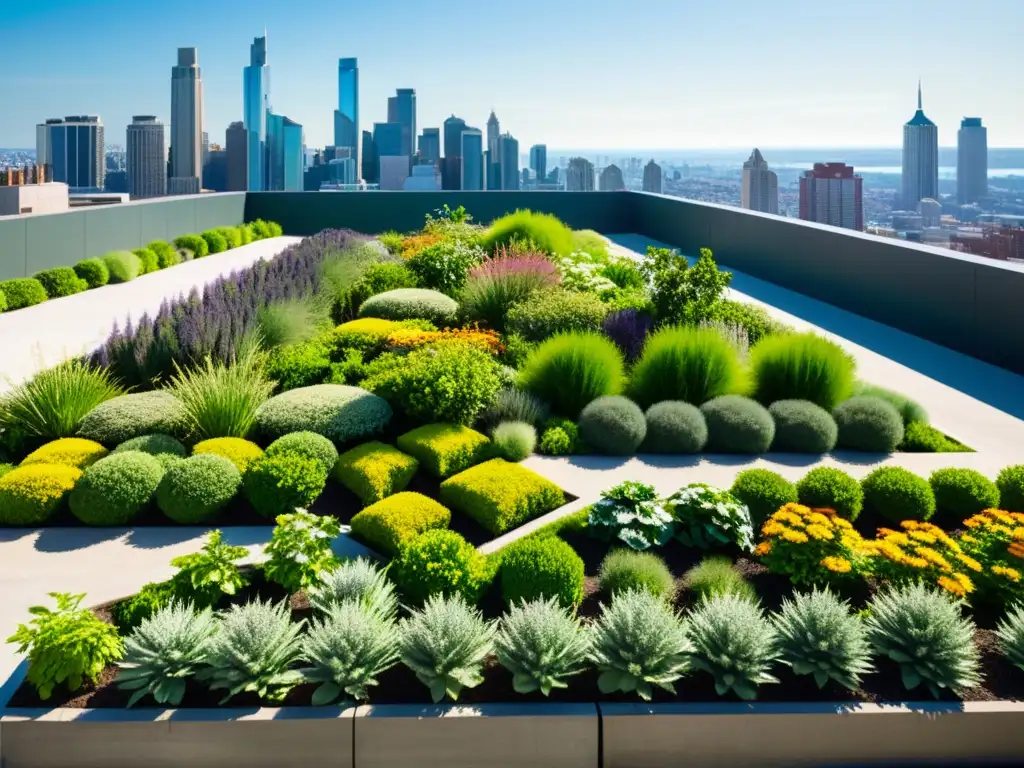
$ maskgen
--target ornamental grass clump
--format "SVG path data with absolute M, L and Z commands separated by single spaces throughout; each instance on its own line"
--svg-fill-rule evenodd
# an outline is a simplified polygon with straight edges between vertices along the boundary
M 414 612 L 400 624 L 400 651 L 402 660 L 429 689 L 434 703 L 438 703 L 446 697 L 456 701 L 462 689 L 475 687 L 483 681 L 483 663 L 492 650 L 496 627 L 484 619 L 480 612 L 467 604 L 460 594 L 449 597 L 434 595 L 428 599 L 421 610 Z
M 675 583 L 673 575 L 663 560 L 652 552 L 637 552 L 629 549 L 615 548 L 607 554 L 600 565 L 598 579 L 600 590 L 605 594 L 613 597 L 617 594 L 637 589 L 642 589 L 657 597 L 671 599 L 675 591 Z
M 787 504 L 768 518 L 761 530 L 762 540 L 753 551 L 772 572 L 789 576 L 794 585 L 819 585 L 840 584 L 855 576 L 865 542 L 849 521 L 828 508 L 814 509 L 802 504 Z
M 779 659 L 778 638 L 774 628 L 758 605 L 745 597 L 734 593 L 718 595 L 707 599 L 688 615 L 687 626 L 693 649 L 689 658 L 693 667 L 714 676 L 716 693 L 721 696 L 731 691 L 744 701 L 756 699 L 758 685 L 779 682 L 769 671 Z
M 500 252 L 501 248 L 517 242 L 528 242 L 534 247 L 548 254 L 559 256 L 568 255 L 574 248 L 574 232 L 553 215 L 525 210 L 518 210 L 493 221 L 481 237 L 481 245 L 489 253 Z
M 326 614 L 345 602 L 357 602 L 368 611 L 388 620 L 393 620 L 397 616 L 398 602 L 393 585 L 386 572 L 369 559 L 359 557 L 344 561 L 336 568 L 322 574 L 319 580 L 307 589 L 309 600 L 314 609 Z
M 478 417 L 480 428 L 488 432 L 498 425 L 503 422 L 524 422 L 538 427 L 547 419 L 549 411 L 548 406 L 538 398 L 528 392 L 512 387 L 504 387 L 498 391 L 490 404 Z
M 956 541 L 962 547 L 963 555 L 984 564 L 984 568 L 971 573 L 980 597 L 996 605 L 1007 605 L 1017 601 L 1024 601 L 1024 513 L 1013 513 L 995 509 L 987 509 L 963 521 L 964 531 Z
M 772 335 L 761 341 L 750 352 L 750 363 L 754 396 L 758 401 L 767 406 L 779 400 L 797 399 L 810 401 L 829 411 L 852 394 L 855 364 L 852 357 L 836 343 L 813 333 Z
M 996 634 L 999 641 L 1001 650 L 1008 661 L 1019 669 L 1024 671 L 1024 604 L 1019 603 L 1009 607 L 1005 616 L 1001 619 L 996 628 Z
M 914 520 L 901 521 L 899 531 L 880 527 L 877 538 L 863 542 L 862 550 L 869 558 L 864 568 L 880 579 L 890 583 L 925 582 L 936 586 L 956 597 L 963 597 L 975 591 L 974 576 L 983 573 L 983 566 L 979 561 L 964 552 L 959 543 L 935 525 Z
M 494 642 L 494 647 L 499 663 L 513 674 L 513 688 L 517 693 L 528 694 L 538 690 L 545 696 L 549 696 L 553 688 L 568 688 L 566 679 L 581 672 L 585 666 L 590 639 L 582 627 L 580 620 L 554 598 L 511 605 L 501 620 Z
M 532 454 L 537 442 L 536 430 L 532 424 L 521 422 L 502 422 L 495 427 L 492 436 L 494 447 L 498 455 L 508 461 L 517 462 L 524 460 Z
M 903 685 L 908 690 L 914 690 L 923 684 L 935 698 L 939 698 L 944 689 L 958 696 L 981 682 L 978 651 L 973 641 L 975 626 L 972 620 L 961 615 L 961 603 L 953 597 L 920 583 L 885 589 L 870 601 L 867 622 L 869 640 L 877 653 L 899 664 Z
M 531 352 L 523 366 L 520 376 L 520 386 L 550 405 L 554 413 L 573 419 L 577 418 L 584 407 L 598 397 L 620 394 L 625 380 L 623 357 L 613 342 L 604 337 L 591 333 L 568 333 L 554 335 Z
M 127 704 L 129 709 L 149 694 L 155 703 L 175 707 L 180 705 L 189 679 L 195 676 L 207 663 L 211 644 L 219 626 L 210 607 L 198 612 L 191 604 L 175 602 L 143 620 L 124 641 L 124 658 L 118 663 L 119 671 L 116 683 L 120 689 L 133 692 Z
M 703 483 L 693 483 L 682 488 L 666 500 L 665 508 L 675 521 L 675 535 L 684 545 L 705 549 L 725 545 L 737 547 L 744 552 L 752 552 L 754 545 L 754 532 L 749 510 L 741 501 L 727 491 L 720 490 Z
M 461 297 L 461 313 L 467 320 L 479 322 L 498 332 L 505 332 L 508 313 L 513 306 L 525 300 L 537 291 L 557 285 L 560 279 L 556 266 L 545 255 L 536 253 L 515 254 L 502 250 L 496 255 L 470 270 Z
M 674 683 L 690 670 L 690 657 L 693 647 L 688 637 L 688 629 L 673 608 L 664 600 L 644 590 L 630 590 L 619 594 L 609 605 L 602 604 L 602 613 L 591 629 L 590 659 L 599 671 L 598 687 L 602 693 L 635 693 L 646 702 L 650 700 L 657 686 L 674 694 Z
M 780 612 L 771 617 L 776 632 L 780 659 L 798 675 L 812 675 L 818 687 L 823 688 L 831 679 L 851 690 L 857 690 L 863 676 L 873 671 L 871 661 L 872 651 L 866 626 L 862 619 L 850 611 L 850 606 L 827 589 L 823 590 L 814 589 L 811 593 L 796 593 L 792 599 L 784 599 Z
M 756 603 L 757 596 L 753 587 L 734 566 L 730 558 L 718 555 L 706 556 L 684 574 L 683 581 L 687 590 L 699 601 L 708 599 L 716 595 L 735 594 Z
M 589 508 L 588 528 L 595 535 L 606 540 L 617 540 L 637 551 L 643 551 L 653 546 L 661 547 L 671 538 L 674 531 L 674 519 L 661 501 L 653 486 L 632 481 L 626 481 L 603 492 L 600 499 Z

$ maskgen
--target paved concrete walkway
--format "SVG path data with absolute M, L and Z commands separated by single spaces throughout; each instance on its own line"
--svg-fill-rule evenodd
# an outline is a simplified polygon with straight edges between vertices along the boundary
M 140 277 L 128 283 L 107 286 L 0 315 L 0 394 L 45 369 L 67 359 L 92 352 L 107 339 L 115 322 L 122 326 L 128 318 L 137 319 L 145 313 L 155 314 L 164 300 L 188 293 L 261 259 L 270 259 L 301 239 L 296 237 L 278 237 L 257 242 Z

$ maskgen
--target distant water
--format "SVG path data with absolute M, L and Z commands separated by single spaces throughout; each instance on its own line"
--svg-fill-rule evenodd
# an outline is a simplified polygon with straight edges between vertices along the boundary
M 855 171 L 859 174 L 893 174 L 898 175 L 902 173 L 902 168 L 898 166 L 855 166 Z M 1014 176 L 1024 176 L 1024 168 L 989 168 L 987 177 L 992 178 Z M 939 167 L 939 178 L 956 179 L 956 167 Z M 805 164 L 790 163 L 773 166 L 777 168 L 788 169 L 808 169 Z

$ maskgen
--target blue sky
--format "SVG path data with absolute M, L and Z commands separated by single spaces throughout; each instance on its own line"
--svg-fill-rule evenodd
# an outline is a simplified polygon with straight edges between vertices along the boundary
M 437 126 L 452 112 L 483 128 L 491 106 L 524 148 L 539 141 L 558 149 L 898 146 L 901 124 L 913 114 L 917 77 L 923 77 L 926 113 L 940 125 L 940 144 L 953 146 L 960 117 L 980 114 L 989 128 L 989 146 L 1024 146 L 1023 46 L 1024 0 L 857 0 L 841 4 L 812 0 L 540 0 L 444 0 L 432 3 L 421 0 L 174 0 L 9 0 L 0 16 L 5 33 L 0 58 L 0 146 L 34 146 L 34 125 L 48 117 L 80 113 L 99 114 L 107 127 L 107 143 L 123 143 L 124 127 L 135 113 L 170 117 L 169 77 L 178 46 L 197 46 L 206 94 L 206 118 L 211 141 L 222 142 L 228 122 L 242 118 L 241 79 L 252 37 L 268 29 L 272 107 L 304 125 L 310 147 L 331 142 L 338 57 L 358 57 L 361 81 L 361 128 L 386 118 L 386 99 L 398 86 L 417 89 L 419 126 Z

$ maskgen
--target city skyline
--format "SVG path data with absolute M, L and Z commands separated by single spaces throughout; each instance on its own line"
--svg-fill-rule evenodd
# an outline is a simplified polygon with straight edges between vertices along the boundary
M 1011 73 L 1024 66 L 1024 54 L 1012 42 L 1013 19 L 1024 16 L 1024 8 L 980 0 L 966 9 L 951 0 L 905 3 L 895 8 L 879 0 L 866 0 L 855 18 L 799 0 L 780 10 L 738 0 L 713 7 L 677 8 L 665 0 L 652 0 L 632 9 L 625 28 L 615 5 L 596 2 L 588 14 L 526 0 L 507 28 L 516 45 L 503 52 L 472 30 L 496 11 L 457 0 L 444 19 L 423 22 L 459 44 L 442 44 L 422 26 L 404 31 L 383 22 L 409 3 L 398 1 L 350 10 L 361 35 L 343 45 L 308 44 L 320 30 L 308 22 L 325 3 L 312 0 L 300 24 L 269 2 L 247 3 L 245 16 L 229 13 L 231 4 L 182 1 L 173 16 L 144 35 L 118 36 L 118 53 L 83 69 L 67 52 L 35 61 L 30 71 L 17 61 L 30 55 L 31 36 L 16 36 L 0 54 L 5 73 L 0 95 L 20 108 L 0 114 L 0 145 L 32 147 L 34 126 L 48 117 L 65 114 L 100 114 L 107 126 L 128 125 L 135 114 L 152 114 L 169 123 L 165 61 L 179 46 L 197 47 L 202 58 L 207 131 L 218 139 L 230 123 L 242 117 L 242 96 L 237 74 L 253 36 L 266 26 L 274 52 L 274 109 L 304 125 L 309 146 L 333 144 L 339 57 L 360 60 L 360 124 L 386 121 L 387 97 L 400 87 L 417 90 L 417 125 L 434 128 L 452 113 L 481 126 L 492 106 L 524 147 L 543 142 L 553 149 L 655 151 L 662 148 L 885 147 L 898 146 L 907 103 L 918 77 L 924 76 L 929 116 L 939 127 L 940 146 L 954 146 L 960 121 L 971 114 L 984 117 L 991 148 L 1024 146 L 1024 121 L 997 78 L 975 77 L 985 67 Z M 108 0 L 87 4 L 55 0 L 42 9 L 21 2 L 5 17 L 20 26 L 43 28 L 58 49 L 62 38 L 87 34 L 102 21 L 105 37 L 137 25 L 157 9 L 137 8 L 123 18 L 116 13 L 125 4 Z M 874 46 L 894 48 L 883 56 L 864 56 L 837 82 L 825 71 L 807 73 L 805 50 L 792 42 L 821 39 L 821 27 L 840 24 L 847 35 L 870 34 Z M 618 56 L 575 57 L 544 34 L 534 43 L 513 33 L 534 28 L 537 13 L 556 34 L 563 24 L 578 39 L 617 38 Z M 657 61 L 658 77 L 649 77 L 646 51 L 650 29 L 681 29 L 685 45 L 675 46 L 669 33 Z M 736 57 L 722 55 L 740 9 L 745 23 L 765 30 Z M 939 57 L 922 68 L 924 50 L 951 28 L 958 29 L 956 56 Z M 614 108 L 581 84 L 597 81 Z M 983 23 L 989 12 L 1000 14 L 1000 26 Z M 193 10 L 204 18 L 198 28 L 190 17 Z M 771 66 L 754 66 L 758 56 Z

